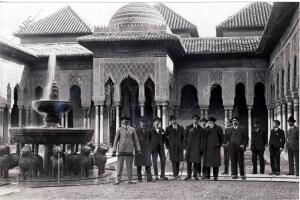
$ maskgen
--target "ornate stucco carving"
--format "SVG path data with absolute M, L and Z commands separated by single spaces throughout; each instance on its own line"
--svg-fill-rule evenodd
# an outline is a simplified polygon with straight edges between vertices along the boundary
M 253 85 L 254 85 L 259 82 L 261 82 L 265 84 L 266 80 L 266 76 L 265 71 L 254 71 L 253 74 Z
M 242 84 L 246 85 L 247 77 L 246 71 L 237 71 L 239 72 L 234 72 L 234 76 L 235 84 L 236 85 L 239 83 L 244 83 Z
M 210 74 L 210 85 L 217 84 L 219 84 L 221 87 L 223 84 L 223 75 L 222 71 L 211 71 Z

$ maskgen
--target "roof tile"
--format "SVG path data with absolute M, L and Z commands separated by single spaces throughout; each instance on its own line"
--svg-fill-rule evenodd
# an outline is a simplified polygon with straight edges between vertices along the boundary
M 70 6 L 68 6 L 59 10 L 53 14 L 49 16 L 39 20 L 31 24 L 25 28 L 21 29 L 13 35 L 17 36 L 40 35 L 63 34 L 91 34 L 92 32 L 91 30 L 85 22 L 72 10 Z

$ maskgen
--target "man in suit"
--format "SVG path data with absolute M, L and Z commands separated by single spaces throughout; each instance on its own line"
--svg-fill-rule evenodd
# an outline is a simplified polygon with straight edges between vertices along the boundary
M 280 175 L 280 154 L 282 151 L 284 147 L 285 141 L 285 135 L 283 130 L 279 128 L 280 124 L 280 121 L 278 120 L 274 120 L 273 123 L 273 128 L 271 131 L 269 142 L 270 159 L 272 172 L 271 171 L 270 175 Z
M 260 167 L 260 173 L 263 174 L 264 174 L 265 168 L 265 163 L 264 156 L 265 146 L 266 146 L 268 141 L 268 137 L 267 132 L 260 127 L 260 121 L 256 119 L 254 121 L 254 129 L 252 130 L 251 139 L 251 146 L 252 156 L 253 170 L 253 174 L 257 174 L 257 156 L 259 157 Z
M 208 124 L 209 126 L 205 132 L 204 147 L 203 161 L 203 165 L 205 169 L 205 174 L 203 178 L 201 179 L 210 179 L 210 169 L 212 166 L 213 170 L 214 181 L 217 181 L 218 179 L 219 166 L 221 165 L 221 147 L 223 143 L 224 137 L 223 131 L 221 127 L 215 124 L 216 118 L 210 116 Z
M 232 119 L 228 119 L 226 122 L 225 126 L 226 126 L 225 130 L 225 134 L 223 147 L 224 153 L 224 172 L 220 173 L 223 174 L 224 176 L 224 174 L 228 175 L 229 161 L 230 157 L 229 148 L 230 150 L 229 145 L 229 136 L 232 125 Z
M 147 178 L 147 182 L 151 182 L 153 181 L 151 171 L 151 154 L 150 137 L 150 133 L 148 129 L 146 127 L 146 119 L 143 117 L 141 117 L 140 120 L 140 128 L 137 128 L 136 131 L 140 146 L 141 146 L 141 154 L 137 154 L 136 153 L 134 162 L 137 167 L 137 171 L 138 181 L 141 182 L 142 180 L 142 171 L 141 173 L 142 166 L 145 166 L 146 170 Z
M 183 151 L 185 147 L 185 131 L 183 127 L 177 124 L 176 119 L 177 119 L 175 115 L 171 115 L 170 117 L 170 121 L 171 125 L 167 127 L 165 132 L 166 140 L 166 146 L 168 150 L 169 148 L 170 157 L 171 163 L 172 161 L 172 166 L 174 179 L 178 179 L 179 177 L 179 168 L 180 164 L 184 159 L 183 155 Z
M 136 132 L 135 128 L 134 128 L 129 125 L 129 121 L 130 119 L 127 115 L 123 115 L 121 118 L 121 122 L 122 126 L 118 129 L 114 140 L 112 156 L 114 157 L 116 156 L 116 152 L 118 149 L 117 168 L 117 175 L 116 180 L 114 184 L 117 185 L 120 183 L 122 176 L 124 160 L 125 160 L 126 164 L 128 180 L 129 185 L 130 184 L 134 184 L 136 183 L 132 181 L 132 171 L 133 157 L 134 159 L 133 153 L 135 149 L 137 153 L 137 154 L 141 154 L 141 149 Z
M 164 143 L 165 143 L 164 135 L 164 131 L 161 127 L 161 118 L 157 117 L 155 118 L 154 119 L 154 126 L 150 131 L 150 135 L 151 139 L 150 144 L 151 142 L 151 150 L 152 160 L 154 171 L 156 178 L 156 180 L 159 180 L 158 174 L 157 159 L 159 155 L 160 161 L 161 171 L 160 178 L 163 180 L 168 180 L 167 176 L 166 178 L 165 175 L 165 166 L 166 160 Z
M 286 175 L 294 175 L 294 165 L 296 162 L 296 176 L 299 176 L 299 128 L 294 125 L 296 121 L 295 120 L 293 117 L 289 117 L 288 119 L 288 123 L 290 127 L 287 132 L 286 140 L 288 152 L 289 168 L 289 173 Z M 295 163 L 294 161 L 295 159 Z
M 239 124 L 239 118 L 236 116 L 232 119 L 233 125 L 230 129 L 228 137 L 229 142 L 230 150 L 231 165 L 232 179 L 237 179 L 237 164 L 239 167 L 240 174 L 243 180 L 247 179 L 246 178 L 244 168 L 244 151 L 246 151 L 246 146 L 247 148 L 249 138 L 245 128 Z
M 196 114 L 192 116 L 193 123 L 187 126 L 186 129 L 186 153 L 185 157 L 187 164 L 187 177 L 184 179 L 187 180 L 191 179 L 192 171 L 192 164 L 193 166 L 193 176 L 195 180 L 199 180 L 198 175 L 199 169 L 201 169 L 201 163 L 203 150 L 203 146 L 204 130 L 198 123 L 199 119 L 199 115 Z

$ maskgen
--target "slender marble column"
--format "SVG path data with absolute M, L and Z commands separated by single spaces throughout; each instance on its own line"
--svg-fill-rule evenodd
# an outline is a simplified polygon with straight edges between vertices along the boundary
M 104 106 L 101 105 L 100 108 L 100 143 L 104 143 L 104 115 L 103 117 L 104 111 Z
M 270 135 L 270 133 L 272 120 L 271 117 L 272 117 L 271 114 L 271 109 L 272 108 L 268 107 L 268 131 L 267 129 L 268 139 Z
M 4 139 L 4 110 L 1 106 L 0 109 L 0 143 L 4 143 L 5 142 Z
M 167 118 L 166 113 L 167 107 L 168 106 L 164 105 L 162 107 L 162 129 L 163 127 L 164 131 L 167 126 Z
M 287 126 L 286 111 L 286 105 L 284 101 L 282 104 L 282 128 L 286 134 Z
M 252 106 L 248 106 L 248 130 L 249 142 L 251 140 L 252 126 L 252 121 L 251 116 Z
M 18 106 L 19 114 L 19 124 L 18 122 L 19 127 L 22 127 L 22 113 L 23 107 L 22 106 Z
M 159 105 L 157 105 L 157 115 L 160 119 L 162 117 L 161 114 L 161 106 Z
M 283 125 L 282 120 L 282 111 L 281 104 L 278 104 L 277 107 L 277 120 L 281 121 L 280 122 L 280 128 L 283 129 L 283 127 L 282 123 Z
M 120 126 L 120 114 L 119 105 L 116 105 L 116 133 L 119 128 Z
M 300 127 L 299 126 L 299 99 L 298 98 L 294 98 L 294 118 L 296 121 L 296 126 Z
M 99 142 L 99 107 L 97 104 L 95 107 L 95 145 L 98 146 Z

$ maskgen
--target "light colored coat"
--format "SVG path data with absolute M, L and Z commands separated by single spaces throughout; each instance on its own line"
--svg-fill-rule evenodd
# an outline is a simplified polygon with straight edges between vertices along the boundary
M 136 132 L 135 128 L 132 127 L 128 125 L 127 128 L 127 130 L 125 126 L 120 127 L 117 131 L 114 141 L 113 148 L 113 152 L 116 152 L 118 149 L 118 153 L 121 155 L 133 155 L 134 150 L 135 148 L 138 153 L 139 151 L 140 153 L 141 149 Z

